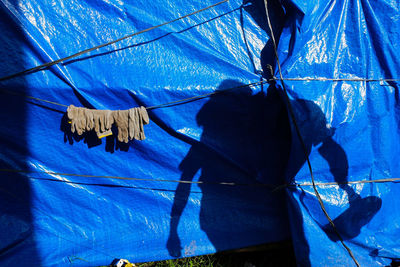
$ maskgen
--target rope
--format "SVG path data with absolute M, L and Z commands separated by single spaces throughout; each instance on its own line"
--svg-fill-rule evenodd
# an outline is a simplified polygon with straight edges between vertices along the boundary
M 382 178 L 384 179 L 366 180 L 355 181 L 339 182 L 328 182 L 324 183 L 318 182 L 320 183 L 314 183 L 315 185 L 322 186 L 336 185 L 347 184 L 359 184 L 376 183 L 395 182 L 400 181 L 400 178 Z M 296 184 L 299 186 L 312 186 L 312 183 L 303 183 L 301 184 Z
M 274 77 L 273 80 L 277 80 L 298 81 L 330 81 L 337 82 L 346 81 L 365 82 L 391 82 L 400 81 L 400 79 L 381 78 L 379 79 L 359 78 L 331 78 L 319 77 L 315 78 L 307 77 L 301 78 L 303 77 L 293 78 L 278 78 Z
M 225 91 L 246 87 L 250 87 L 260 85 L 274 81 L 282 81 L 286 80 L 291 81 L 331 81 L 336 82 L 345 81 L 368 82 L 387 82 L 400 81 L 400 79 L 378 79 L 356 78 L 326 78 L 322 77 L 316 78 L 281 78 L 273 77 L 273 78 L 240 86 L 232 88 L 225 89 L 212 92 L 179 100 L 148 107 L 145 109 L 150 110 L 160 108 L 168 107 L 186 102 L 190 102 L 205 98 Z M 0 89 L 1 92 L 10 94 L 24 97 L 26 98 L 35 100 L 56 105 L 63 107 L 68 107 L 68 105 L 31 96 L 26 94 L 14 92 L 1 88 Z
M 109 42 L 87 49 L 81 51 L 69 56 L 56 60 L 47 63 L 31 68 L 9 75 L 0 78 L 0 81 L 8 80 L 12 78 L 17 77 L 29 73 L 49 67 L 62 62 L 79 56 L 101 48 L 114 44 L 121 41 L 135 36 L 158 28 L 196 14 L 214 7 L 229 1 L 230 0 L 224 0 L 206 7 L 185 15 L 167 22 L 160 24 L 156 26 L 150 27 L 141 31 L 131 34 L 125 36 Z
M 0 88 L 0 91 L 4 93 L 9 93 L 7 94 L 15 95 L 23 97 L 30 99 L 31 99 L 43 102 L 64 107 L 68 107 L 68 106 L 63 104 L 47 100 L 31 96 L 30 96 L 26 94 L 15 92 L 10 91 L 2 88 Z
M 177 180 L 160 179 L 148 178 L 137 178 L 131 177 L 115 176 L 93 175 L 78 174 L 66 173 L 61 173 L 49 171 L 34 171 L 28 170 L 6 169 L 0 169 L 0 172 L 19 173 L 28 174 L 37 173 L 53 175 L 66 176 L 75 177 L 96 178 L 113 179 L 122 180 L 145 181 L 165 182 L 172 183 L 196 184 L 213 185 L 236 186 L 246 186 L 267 187 L 274 188 L 274 185 L 257 183 L 250 184 L 248 183 L 222 182 L 211 182 L 199 181 Z
M 174 183 L 197 184 L 233 186 L 247 186 L 266 187 L 273 188 L 273 192 L 281 189 L 290 187 L 303 186 L 313 186 L 312 183 L 286 184 L 279 185 L 279 186 L 268 184 L 255 183 L 251 184 L 247 183 L 223 182 L 208 182 L 200 181 L 178 180 L 157 179 L 151 178 L 140 178 L 117 176 L 93 175 L 82 174 L 68 173 L 63 173 L 48 171 L 34 171 L 30 170 L 10 169 L 0 169 L 0 172 L 7 173 L 39 174 L 43 174 L 74 177 L 95 178 L 122 180 L 145 181 L 163 182 Z M 342 184 L 356 184 L 379 183 L 396 182 L 400 182 L 400 178 L 384 178 L 380 179 L 368 180 L 363 180 L 343 182 L 338 182 L 314 183 L 317 186 L 338 186 Z M 30 176 L 26 177 L 34 179 L 40 178 L 44 180 L 45 178 Z
M 284 93 L 291 119 L 292 119 L 297 135 L 303 148 L 309 170 L 310 172 L 312 184 L 314 191 L 319 203 L 322 210 L 340 241 L 351 257 L 356 265 L 359 267 L 360 265 L 354 256 L 350 248 L 345 244 L 343 239 L 338 231 L 336 227 L 326 210 L 321 197 L 317 189 L 315 184 L 313 172 L 311 164 L 304 141 L 300 132 L 299 126 L 298 126 L 293 109 L 285 85 L 283 81 L 283 77 L 282 73 L 281 66 L 277 50 L 277 47 L 269 14 L 268 7 L 268 0 L 264 0 L 267 18 L 268 24 L 269 27 L 275 55 L 277 62 L 279 73 L 280 78 Z
M 266 80 L 262 80 L 264 81 L 260 81 L 247 84 L 235 87 L 224 89 L 219 90 L 208 93 L 195 96 L 182 99 L 157 105 L 148 107 L 145 109 L 150 110 L 159 108 L 170 107 L 176 105 L 194 101 L 199 100 L 204 98 L 231 90 L 243 88 L 248 87 L 252 87 L 266 83 L 270 82 Z M 31 96 L 21 93 L 12 92 L 8 90 L 0 88 L 0 92 L 2 92 L 27 98 L 47 103 L 64 107 L 68 107 L 68 105 L 66 105 L 59 103 L 39 98 Z
M 148 110 L 160 108 L 167 107 L 178 104 L 186 102 L 190 102 L 205 98 L 213 95 L 225 92 L 231 90 L 243 88 L 247 87 L 251 87 L 263 84 L 269 82 L 265 80 L 264 81 L 260 81 L 247 84 L 235 87 L 224 89 L 218 90 L 213 92 L 200 95 L 182 99 L 180 100 L 175 101 L 162 104 L 154 106 L 148 107 L 145 108 Z

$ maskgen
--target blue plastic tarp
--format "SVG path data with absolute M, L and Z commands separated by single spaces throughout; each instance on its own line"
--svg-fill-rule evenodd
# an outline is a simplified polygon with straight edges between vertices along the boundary
M 263 1 L 230 0 L 205 11 L 42 70 L 1 81 L 0 102 L 0 265 L 8 266 L 20 262 L 35 266 L 68 265 L 88 266 L 109 264 L 114 258 L 127 258 L 133 263 L 191 256 L 292 239 L 298 265 L 349 265 L 354 264 L 324 216 L 313 191 L 304 152 L 288 112 L 280 81 L 254 86 L 245 86 L 270 77 L 268 64 L 278 73 Z M 400 217 L 397 208 L 400 204 L 398 183 L 389 181 L 378 183 L 372 180 L 400 177 L 399 100 L 398 81 L 332 81 L 284 80 L 317 182 L 330 184 L 317 186 L 328 211 L 346 243 L 362 265 L 386 265 L 400 257 L 398 245 Z M 367 79 L 400 78 L 396 54 L 400 30 L 399 4 L 395 1 L 268 1 L 284 78 L 328 78 Z M 216 3 L 216 1 L 101 1 L 62 1 L 10 0 L 0 2 L 1 55 L 0 76 L 6 76 L 160 24 Z M 67 105 L 114 110 L 142 106 L 148 107 L 230 88 L 236 88 L 183 104 L 149 110 L 150 124 L 145 127 L 146 140 L 120 143 L 112 136 L 99 140 L 93 132 L 80 136 L 71 133 L 65 115 Z M 271 189 L 286 183 L 291 185 L 277 190 Z
M 340 185 L 318 187 L 326 207 L 345 243 L 351 250 L 361 266 L 390 265 L 391 260 L 400 258 L 398 238 L 400 234 L 398 226 L 400 218 L 397 208 L 399 204 L 399 184 L 395 182 L 375 183 L 370 181 L 395 178 L 400 175 L 399 81 L 344 81 L 284 81 L 290 92 L 298 121 L 307 146 L 317 182 L 325 183 L 336 182 Z M 290 14 L 283 29 L 279 46 L 279 52 L 284 78 L 327 78 L 363 80 L 398 79 L 400 58 L 396 54 L 400 47 L 399 39 L 400 31 L 399 3 L 395 1 L 362 1 L 292 1 L 288 7 Z M 355 265 L 330 227 L 319 206 L 311 186 L 301 186 L 295 190 L 288 191 L 289 209 L 293 239 L 295 244 L 296 257 L 299 264 L 348 266 Z M 289 172 L 288 179 L 294 172 L 296 183 L 301 184 L 311 182 L 307 164 L 299 165 L 295 155 L 303 150 L 297 139 L 292 141 L 292 167 L 288 168 Z

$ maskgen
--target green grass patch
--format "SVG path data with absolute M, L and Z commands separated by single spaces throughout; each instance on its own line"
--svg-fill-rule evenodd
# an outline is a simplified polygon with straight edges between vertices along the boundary
M 157 262 L 137 263 L 136 266 L 141 267 L 274 267 L 278 266 L 281 267 L 292 267 L 296 266 L 296 262 L 292 246 L 290 242 L 283 242 L 281 243 L 271 244 L 243 250 L 224 252 L 208 255 L 170 260 L 161 261 Z

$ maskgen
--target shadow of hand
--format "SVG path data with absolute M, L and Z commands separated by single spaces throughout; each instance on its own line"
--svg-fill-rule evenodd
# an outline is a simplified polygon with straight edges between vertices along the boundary
M 351 201 L 348 209 L 346 210 L 336 218 L 333 221 L 341 235 L 344 240 L 348 240 L 352 239 L 356 237 L 361 233 L 361 229 L 371 221 L 381 208 L 382 204 L 382 200 L 375 196 L 369 196 L 364 198 L 358 197 Z M 339 240 L 335 232 L 334 233 L 329 223 L 321 228 L 327 233 L 329 238 L 335 242 Z
M 167 243 L 166 247 L 167 247 L 169 254 L 173 257 L 181 257 L 181 251 L 182 249 L 180 240 L 176 231 L 174 231 L 170 233 Z

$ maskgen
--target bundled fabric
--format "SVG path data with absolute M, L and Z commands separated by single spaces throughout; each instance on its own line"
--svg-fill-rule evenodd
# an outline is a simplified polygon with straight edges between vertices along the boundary
M 138 107 L 127 110 L 118 110 L 114 111 L 108 110 L 101 110 L 89 109 L 81 107 L 75 107 L 74 105 L 70 105 L 67 110 L 68 119 L 70 120 L 72 132 L 81 135 L 85 132 L 94 130 L 99 138 L 112 135 L 112 127 L 114 123 L 118 130 L 118 141 L 128 143 L 128 141 L 135 139 L 138 140 L 144 140 L 145 136 L 144 132 L 143 125 L 149 124 L 149 117 L 146 108 L 142 107 Z

